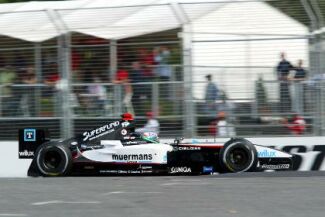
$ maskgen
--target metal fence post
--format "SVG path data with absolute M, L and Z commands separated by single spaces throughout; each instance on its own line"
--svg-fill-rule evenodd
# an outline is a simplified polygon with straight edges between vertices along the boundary
M 42 81 L 42 57 L 41 44 L 39 43 L 35 43 L 34 48 L 34 59 L 35 71 L 37 83 L 41 83 Z M 40 104 L 41 92 L 41 88 L 38 86 L 34 89 L 35 99 L 37 99 L 39 100 L 35 100 L 34 104 L 35 108 L 35 116 L 39 116 L 40 112 Z
M 74 131 L 73 120 L 73 116 L 72 109 L 70 105 L 71 89 L 71 36 L 66 25 L 57 10 L 48 9 L 46 12 L 59 34 L 57 42 L 58 44 L 58 57 L 59 67 L 59 71 L 61 76 L 60 91 L 58 94 L 60 97 L 60 101 L 62 110 L 60 134 L 62 138 L 67 138 L 72 136 Z
M 320 136 L 324 135 L 325 129 L 325 122 L 324 117 L 325 113 L 324 96 L 324 92 L 325 90 L 324 85 L 325 85 L 324 81 L 321 81 L 319 84 L 319 111 L 317 112 L 317 116 L 320 118 L 315 118 L 318 120 L 319 124 L 318 127 L 319 125 L 318 135 Z
M 183 118 L 184 122 L 184 135 L 187 137 L 192 138 L 196 136 L 196 120 L 195 105 L 193 99 L 193 90 L 192 85 L 193 87 L 192 68 L 192 44 L 191 25 L 189 24 L 184 24 L 183 27 L 182 37 L 183 47 L 183 63 L 184 95 L 185 100 L 184 101 L 184 108 L 185 110 Z
M 116 73 L 118 68 L 117 63 L 117 41 L 115 40 L 111 40 L 110 43 L 110 73 L 109 78 L 110 76 L 110 80 L 112 83 L 115 79 Z M 115 116 L 121 114 L 122 110 L 122 106 L 120 102 L 121 102 L 122 92 L 120 85 L 115 85 L 113 86 L 114 98 L 114 110 Z
M 71 87 L 71 78 L 70 80 L 71 72 L 70 74 L 71 66 L 70 60 L 71 55 L 70 44 L 70 33 L 67 33 L 59 37 L 59 60 L 62 64 L 61 71 L 61 83 L 60 85 L 61 91 L 57 93 L 60 94 L 61 101 L 62 107 L 62 112 L 61 131 L 61 135 L 63 138 L 67 138 L 72 136 L 73 134 L 73 115 L 72 110 L 70 105 Z
M 158 113 L 159 115 L 159 85 L 161 85 L 161 83 L 154 82 L 153 84 L 152 82 L 152 106 L 151 111 L 154 113 L 155 117 Z

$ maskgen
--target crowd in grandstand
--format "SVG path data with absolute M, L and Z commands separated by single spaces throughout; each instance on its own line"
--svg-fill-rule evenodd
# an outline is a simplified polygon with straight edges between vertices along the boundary
M 134 104 L 138 105 L 142 101 L 150 99 L 152 90 L 147 89 L 151 86 L 144 87 L 138 83 L 144 82 L 161 81 L 165 82 L 170 81 L 173 71 L 169 63 L 171 52 L 167 46 L 157 46 L 150 48 L 141 48 L 136 50 L 132 57 L 128 56 L 119 55 L 117 70 L 114 77 L 110 76 L 109 62 L 109 58 L 105 59 L 106 63 L 101 59 L 99 61 L 99 55 L 95 52 L 72 50 L 71 55 L 72 82 L 86 84 L 73 89 L 72 97 L 74 110 L 81 115 L 90 114 L 102 115 L 107 99 L 108 86 L 104 86 L 103 83 L 113 83 L 117 86 L 121 86 L 123 98 L 123 107 L 122 112 L 127 112 L 134 113 Z M 62 84 L 59 71 L 60 71 L 57 58 L 55 52 L 43 52 L 41 63 L 41 75 L 36 75 L 35 65 L 30 63 L 34 60 L 27 59 L 23 55 L 15 54 L 15 59 L 10 61 L 1 61 L 0 69 L 1 113 L 2 116 L 14 116 L 21 115 L 28 116 L 43 115 L 41 114 L 36 114 L 36 99 L 37 89 L 41 100 L 41 104 L 50 107 L 55 107 L 55 104 L 59 104 L 60 97 L 59 92 Z M 53 108 L 52 116 L 58 114 L 57 108 Z M 98 64 L 106 64 L 106 68 L 102 65 L 98 68 Z M 162 91 L 169 92 L 168 87 Z
M 97 55 L 87 52 L 83 55 L 79 52 L 72 49 L 71 56 L 71 63 L 73 83 L 84 83 L 83 87 L 74 88 L 71 97 L 71 106 L 75 111 L 75 115 L 87 115 L 91 114 L 102 115 L 107 103 L 108 95 L 108 87 L 102 83 L 111 83 L 120 88 L 121 92 L 122 112 L 137 113 L 141 113 L 145 114 L 149 109 L 140 107 L 151 100 L 152 92 L 151 85 L 144 86 L 141 82 L 150 82 L 154 81 L 167 82 L 172 80 L 173 71 L 170 62 L 171 52 L 167 46 L 157 46 L 157 47 L 137 49 L 134 55 L 120 55 L 116 71 L 114 77 L 110 76 L 108 72 L 100 72 L 88 65 L 83 68 L 82 63 L 95 58 Z M 60 96 L 61 80 L 59 74 L 59 69 L 56 56 L 50 53 L 45 52 L 41 62 L 41 75 L 36 75 L 36 70 L 34 65 L 29 64 L 27 60 L 21 55 L 15 55 L 15 59 L 8 64 L 4 61 L 0 60 L 1 66 L 0 65 L 1 105 L 1 116 L 16 116 L 20 115 L 29 116 L 37 116 L 41 115 L 36 108 L 36 97 L 40 97 L 42 106 L 48 101 L 48 106 L 53 106 L 52 116 L 59 114 L 58 108 L 54 106 L 59 104 Z M 281 53 L 281 59 L 276 68 L 279 85 L 279 95 L 280 99 L 279 108 L 281 113 L 300 112 L 292 98 L 302 90 L 294 89 L 295 85 L 290 85 L 307 79 L 307 72 L 303 65 L 303 61 L 299 59 L 296 67 L 286 59 L 285 53 Z M 206 75 L 207 84 L 205 94 L 205 110 L 208 115 L 216 115 L 217 122 L 212 122 L 219 128 L 231 129 L 231 131 L 219 129 L 214 129 L 214 134 L 221 136 L 234 135 L 235 131 L 228 116 L 231 116 L 232 110 L 221 90 L 213 80 L 211 75 Z M 160 84 L 160 99 L 168 99 L 170 89 L 168 84 Z M 302 134 L 306 127 L 301 127 L 299 133 Z M 297 134 L 295 128 L 287 127 L 289 129 L 294 131 L 293 133 Z M 106 63 L 109 71 L 108 59 Z M 288 126 L 288 121 L 284 123 Z M 113 92 L 115 89 L 109 89 Z M 40 84 L 44 86 L 37 86 Z
M 280 91 L 279 89 L 280 97 L 280 108 L 281 112 L 286 112 L 291 109 L 292 103 L 292 95 L 295 93 L 291 93 L 290 88 L 290 84 L 293 82 L 299 82 L 305 80 L 307 77 L 307 72 L 303 66 L 303 62 L 302 60 L 298 60 L 298 64 L 295 66 L 290 63 L 286 58 L 286 54 L 282 52 L 280 56 L 281 60 L 277 66 L 277 72 L 278 78 L 280 85 Z
M 291 133 L 295 135 L 300 135 L 305 133 L 306 129 L 306 122 L 301 114 L 303 111 L 298 99 L 299 98 L 304 100 L 304 89 L 305 85 L 301 83 L 307 79 L 307 71 L 303 66 L 303 60 L 299 59 L 296 66 L 292 64 L 286 59 L 286 55 L 283 51 L 280 55 L 281 59 L 276 68 L 278 81 L 279 81 L 279 110 L 280 114 L 289 114 L 289 118 L 285 117 L 280 120 L 280 123 Z M 214 82 L 213 83 L 212 75 L 206 75 L 207 82 L 205 96 L 205 108 L 206 114 L 212 115 L 212 121 L 210 121 L 209 131 L 211 135 L 214 135 L 224 137 L 228 137 L 236 135 L 235 129 L 232 123 L 233 118 L 228 114 L 232 112 L 232 109 L 225 102 L 225 98 L 221 97 L 220 90 Z

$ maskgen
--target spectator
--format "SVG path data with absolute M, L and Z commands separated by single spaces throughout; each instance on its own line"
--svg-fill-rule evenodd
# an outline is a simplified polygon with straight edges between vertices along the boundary
M 281 121 L 284 125 L 287 129 L 288 128 L 291 133 L 291 134 L 296 135 L 301 135 L 305 133 L 306 129 L 306 122 L 303 117 L 298 114 L 299 113 L 294 113 L 293 116 L 288 119 L 285 118 L 282 120 Z
M 22 69 L 27 67 L 27 62 L 24 56 L 25 55 L 20 54 L 22 53 L 16 52 L 15 53 L 14 57 L 13 66 L 17 69 Z
M 130 80 L 132 85 L 133 94 L 132 99 L 132 103 L 134 107 L 135 105 L 135 113 L 139 114 L 139 113 L 143 112 L 143 109 L 142 109 L 144 102 L 147 98 L 147 95 L 149 91 L 149 86 L 147 85 L 140 85 L 137 83 L 143 82 L 143 77 L 144 79 L 143 72 L 143 71 L 139 62 L 133 62 L 132 65 L 132 69 L 130 70 L 129 77 Z
M 167 63 L 169 63 L 169 59 L 171 54 L 168 48 L 166 47 L 159 47 L 154 49 L 154 60 L 157 66 L 156 70 L 156 74 L 159 76 L 161 81 L 170 81 L 170 80 L 172 73 L 171 66 Z
M 90 98 L 90 110 L 91 114 L 95 114 L 100 115 L 104 110 L 105 102 L 107 98 L 106 94 L 106 90 L 104 86 L 100 83 L 102 83 L 101 79 L 97 76 L 96 76 L 94 77 L 93 78 L 93 84 L 89 86 L 88 87 L 88 91 Z
M 226 115 L 226 113 L 224 112 L 219 112 L 218 114 L 217 131 L 217 136 L 222 137 L 232 137 L 236 135 L 235 129 L 233 125 L 227 122 Z
M 123 103 L 126 109 L 126 112 L 133 114 L 134 114 L 134 112 L 132 103 L 131 99 L 132 101 L 133 92 L 132 87 L 130 83 L 129 75 L 128 71 L 124 69 L 124 66 L 123 68 L 117 71 L 116 76 L 114 82 L 116 84 L 121 84 L 124 88 L 124 94 Z
M 220 112 L 218 112 L 216 120 L 215 120 L 210 123 L 209 130 L 210 134 L 215 136 L 218 137 L 231 137 L 236 136 L 236 132 L 234 126 L 227 121 L 227 117 L 226 112 L 222 111 Z
M 165 82 L 165 83 L 160 84 L 160 92 L 161 98 L 169 99 L 170 95 L 170 84 L 166 82 L 171 82 L 172 73 L 172 69 L 170 65 L 169 64 L 169 60 L 171 55 L 170 51 L 167 47 L 163 46 L 161 47 L 155 48 L 153 52 L 154 54 L 154 59 L 156 67 L 155 74 L 158 76 L 160 81 Z
M 24 114 L 26 116 L 34 116 L 36 115 L 35 108 L 35 86 L 32 85 L 35 85 L 37 81 L 33 67 L 28 67 L 25 72 L 21 80 L 21 83 L 25 85 L 21 90 L 22 91 L 22 95 L 23 105 L 25 105 Z
M 154 112 L 148 112 L 146 113 L 147 123 L 143 126 L 145 127 L 136 129 L 136 132 L 142 133 L 146 132 L 150 132 L 155 133 L 158 135 L 159 135 L 160 127 L 159 121 L 156 119 L 153 113 Z
M 279 91 L 280 93 L 280 110 L 281 112 L 285 112 L 291 109 L 291 99 L 289 89 L 289 74 L 290 70 L 293 70 L 294 68 L 289 61 L 287 61 L 285 57 L 285 53 L 282 52 L 280 56 L 281 57 L 281 61 L 279 63 L 277 67 L 278 79 L 280 87 Z
M 301 81 L 305 80 L 307 76 L 307 72 L 303 66 L 303 60 L 299 59 L 301 60 L 298 60 L 298 64 L 297 67 L 293 68 L 295 69 L 295 72 L 293 80 L 297 81 Z
M 60 92 L 62 84 L 59 74 L 54 70 L 54 66 L 45 76 L 43 81 L 46 86 L 47 84 L 47 86 L 43 88 L 43 94 L 44 98 L 48 103 L 48 105 L 44 106 L 42 106 L 47 112 L 52 113 L 54 108 L 54 114 L 51 114 L 52 115 L 58 116 L 59 115 L 61 110 L 60 105 Z M 50 114 L 46 114 L 47 116 L 50 115 Z
M 139 55 L 140 63 L 143 67 L 143 70 L 144 80 L 150 82 L 148 81 L 152 81 L 154 77 L 153 68 L 154 63 L 155 65 L 153 52 L 151 52 L 147 49 L 143 48 L 139 50 Z
M 298 112 L 298 113 L 302 114 L 304 109 L 304 99 L 305 85 L 302 81 L 306 80 L 307 75 L 307 71 L 304 69 L 302 60 L 298 60 L 298 64 L 295 68 L 294 67 L 295 71 L 293 78 L 290 79 L 293 80 L 292 91 L 292 95 L 293 99 L 292 101 L 293 105 L 293 110 Z
M 71 67 L 73 71 L 78 70 L 79 70 L 81 62 L 81 58 L 80 53 L 75 50 L 72 50 L 71 53 Z
M 16 110 L 16 108 L 13 108 L 14 103 L 13 103 L 16 99 L 17 98 L 13 95 L 12 84 L 16 83 L 17 76 L 16 75 L 14 68 L 11 66 L 6 66 L 6 67 L 0 70 L 0 89 L 1 93 L 0 98 L 1 96 L 3 105 L 1 113 L 2 111 L 3 116 L 11 115 L 12 108 Z
M 58 73 L 56 72 L 52 72 L 48 73 L 48 75 L 45 75 L 44 83 L 52 87 L 56 87 L 58 84 L 60 80 L 60 77 Z
M 206 107 L 207 113 L 210 113 L 215 114 L 216 110 L 217 110 L 216 105 L 216 101 L 218 98 L 219 91 L 217 87 L 212 81 L 212 74 L 211 76 L 210 74 L 206 76 L 206 78 L 208 82 L 206 89 L 205 96 Z

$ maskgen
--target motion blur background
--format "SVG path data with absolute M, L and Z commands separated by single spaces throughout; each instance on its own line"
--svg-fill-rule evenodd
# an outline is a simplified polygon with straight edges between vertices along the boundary
M 318 0 L 142 0 L 76 0 L 72 1 L 47 1 L 0 4 L 0 140 L 17 140 L 17 128 L 49 128 L 52 138 L 64 138 L 105 123 L 109 120 L 118 118 L 122 112 L 132 112 L 140 126 L 146 122 L 146 115 L 149 111 L 160 121 L 160 137 L 172 137 L 176 136 L 197 137 L 215 136 L 216 119 L 222 114 L 237 136 L 291 135 L 290 131 L 284 124 L 283 119 L 293 114 L 298 114 L 304 118 L 307 127 L 303 135 L 325 135 L 325 24 L 325 1 Z M 279 80 L 277 68 L 282 51 L 293 66 L 298 66 L 298 60 L 302 60 L 307 76 L 298 80 Z M 217 94 L 209 100 L 207 75 L 211 75 L 211 81 L 217 88 Z M 285 102 L 281 101 L 280 83 L 287 85 Z M 294 69 L 288 75 L 294 77 Z

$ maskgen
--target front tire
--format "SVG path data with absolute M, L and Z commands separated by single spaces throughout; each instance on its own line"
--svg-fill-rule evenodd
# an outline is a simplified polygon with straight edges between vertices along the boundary
M 221 150 L 219 154 L 219 162 L 221 167 L 224 172 L 231 172 L 236 173 L 256 170 L 258 161 L 256 149 L 252 143 L 245 139 L 238 138 L 236 139 L 231 139 L 230 141 L 226 142 L 224 146 Z
M 70 149 L 66 146 L 57 142 L 49 142 L 42 145 L 37 149 L 35 158 L 36 160 L 36 164 L 37 168 L 42 175 L 45 176 L 62 176 L 66 175 L 70 172 L 72 165 L 72 157 Z

